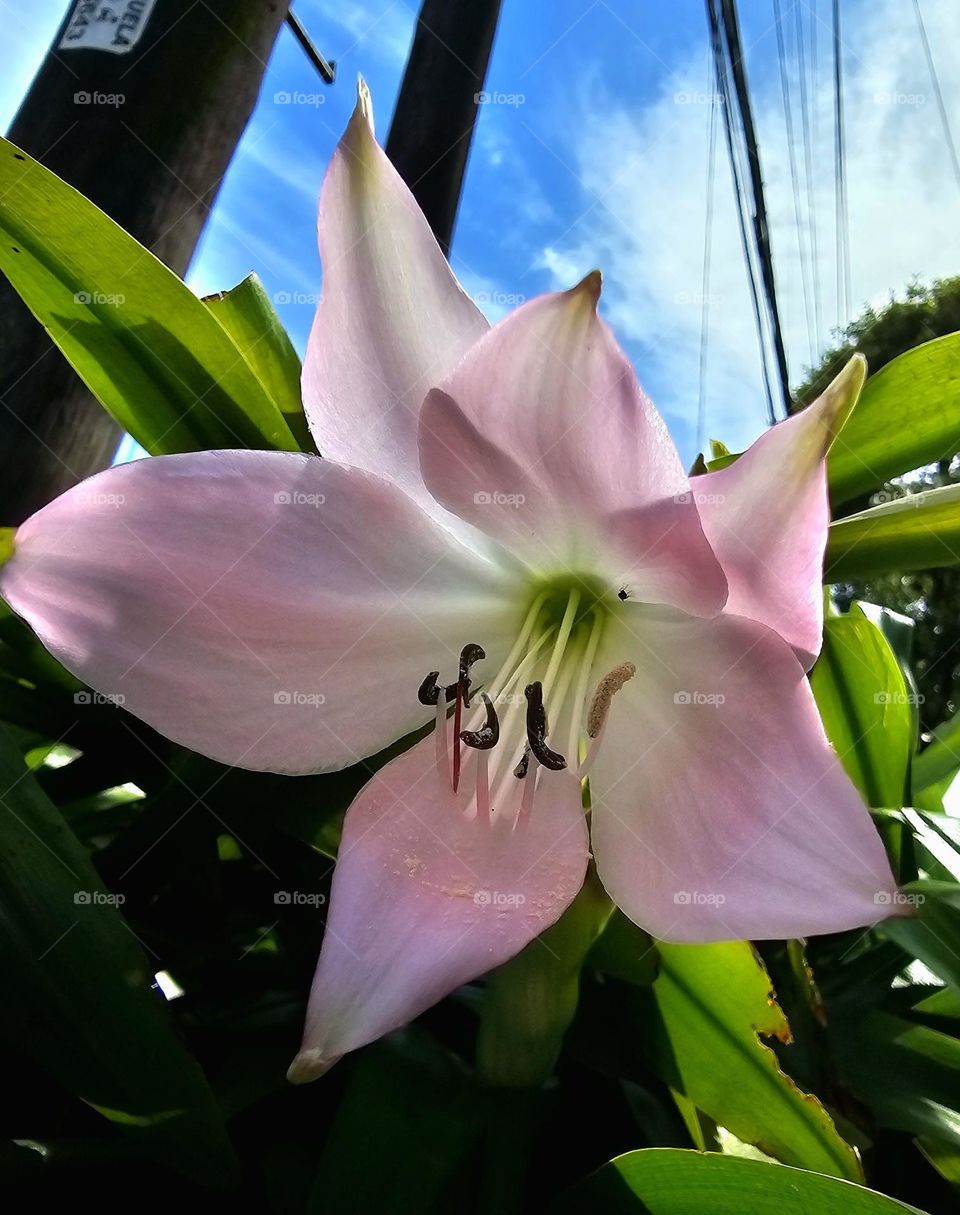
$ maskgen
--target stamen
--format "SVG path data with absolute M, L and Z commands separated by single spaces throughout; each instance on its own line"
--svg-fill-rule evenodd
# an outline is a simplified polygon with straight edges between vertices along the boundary
M 613 697 L 637 672 L 634 664 L 627 662 L 618 665 L 600 680 L 593 697 L 587 720 L 587 734 L 592 739 L 597 738 L 602 731 Z
M 601 746 L 611 703 L 614 696 L 637 673 L 633 663 L 621 663 L 601 679 L 595 692 L 587 718 L 587 734 L 592 740 L 585 757 L 577 772 L 578 777 L 582 780 L 586 778 L 595 762 Z
M 469 672 L 473 664 L 486 656 L 482 647 L 474 643 L 469 643 L 463 647 L 460 655 L 458 680 L 456 686 L 456 700 L 454 716 L 453 792 L 458 792 L 461 767 L 461 735 L 462 713 L 465 704 L 469 709 L 469 691 L 470 685 Z
M 438 696 L 435 731 L 436 764 L 439 777 L 443 782 L 450 779 L 448 760 L 447 721 L 446 705 L 444 699 Z
M 519 781 L 526 777 L 529 767 L 531 753 L 529 745 L 526 745 L 523 752 L 522 756 L 513 770 L 513 774 Z
M 486 654 L 481 645 L 470 643 L 462 648 L 459 663 L 459 674 L 458 685 L 462 690 L 464 707 L 470 708 L 469 690 L 471 682 L 469 672 L 474 663 L 485 659 Z
M 537 681 L 526 686 L 524 694 L 527 700 L 526 730 L 529 747 L 536 760 L 549 770 L 558 771 L 566 768 L 566 761 L 562 755 L 551 750 L 545 741 L 548 730 L 546 714 L 543 702 L 543 684 Z
M 604 630 L 605 622 L 602 614 L 597 613 L 581 660 L 573 697 L 574 710 L 571 714 L 569 742 L 566 754 L 571 758 L 571 762 L 579 762 L 581 755 L 581 731 L 583 724 L 584 708 L 587 698 L 587 689 L 596 653 Z
M 418 691 L 418 700 L 425 705 L 437 705 L 441 697 L 441 689 L 437 682 L 439 671 L 428 672 Z M 449 703 L 453 700 L 456 692 L 456 685 L 450 685 L 443 689 L 445 702 Z
M 489 760 L 490 750 L 481 748 L 477 756 L 476 781 L 476 818 L 478 822 L 489 824 L 491 812 L 489 789 Z
M 531 819 L 538 775 L 538 765 L 535 758 L 525 776 L 524 780 L 520 806 L 514 826 L 515 831 L 525 829 Z M 525 757 L 529 757 L 529 752 L 525 752 Z
M 500 735 L 499 720 L 496 710 L 490 698 L 484 691 L 480 694 L 486 710 L 486 720 L 484 724 L 479 730 L 473 731 L 465 730 L 460 732 L 460 737 L 464 744 L 473 748 L 484 751 L 492 749 L 499 740 Z
M 543 682 L 545 694 L 549 696 L 573 628 L 580 599 L 580 591 L 575 588 L 570 592 L 565 612 L 558 633 L 554 649 Z

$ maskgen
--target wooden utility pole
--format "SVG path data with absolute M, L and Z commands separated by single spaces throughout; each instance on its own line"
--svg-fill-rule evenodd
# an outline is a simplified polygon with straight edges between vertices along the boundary
M 500 0 L 424 0 L 386 146 L 387 154 L 410 187 L 445 253 L 449 249 L 477 112 L 483 90 L 500 8 Z
M 290 3 L 286 0 L 74 0 L 8 132 L 8 138 L 86 195 L 181 276 L 186 270 L 221 181 L 256 102 L 268 58 Z M 0 298 L 0 523 L 15 524 L 77 481 L 109 464 L 119 436 L 116 425 L 88 392 L 7 283 L 1 281 Z

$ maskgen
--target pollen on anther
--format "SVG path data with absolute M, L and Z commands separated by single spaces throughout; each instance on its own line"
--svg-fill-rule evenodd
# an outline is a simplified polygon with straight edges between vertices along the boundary
M 600 680 L 593 697 L 587 717 L 587 734 L 592 739 L 597 738 L 603 728 L 613 697 L 637 672 L 634 664 L 626 662 L 615 667 Z

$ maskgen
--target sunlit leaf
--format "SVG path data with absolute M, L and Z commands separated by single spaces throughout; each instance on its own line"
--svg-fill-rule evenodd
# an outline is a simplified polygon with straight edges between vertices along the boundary
M 831 500 L 839 504 L 882 485 L 892 477 L 953 455 L 957 451 L 960 428 L 960 334 L 951 334 L 917 346 L 889 362 L 876 373 L 868 377 L 856 407 L 830 453 L 828 463 Z
M 811 684 L 826 731 L 846 771 L 871 806 L 901 806 L 906 796 L 915 725 L 912 695 L 892 649 L 880 629 L 854 604 L 847 615 L 828 617 L 825 622 L 823 648 L 811 675 Z
M 298 446 L 280 410 L 267 393 L 227 330 L 175 274 L 77 191 L 7 141 L 0 141 L 0 268 L 91 391 L 120 424 L 152 454 L 232 447 L 296 450 Z
M 777 1164 L 716 1154 L 664 1148 L 631 1152 L 617 1158 L 574 1188 L 557 1206 L 558 1213 L 592 1215 L 597 1211 L 607 1215 L 690 1215 L 694 1212 L 708 1212 L 712 1215 L 860 1215 L 894 1215 L 918 1210 L 860 1186 Z
M 891 570 L 900 572 L 960 564 L 960 485 L 950 485 L 898 498 L 834 522 L 829 529 L 824 579 L 829 582 L 848 581 Z

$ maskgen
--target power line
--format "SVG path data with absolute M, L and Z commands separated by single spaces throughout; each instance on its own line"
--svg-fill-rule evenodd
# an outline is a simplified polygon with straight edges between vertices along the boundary
M 749 237 L 746 190 L 743 180 L 743 172 L 734 139 L 733 126 L 733 112 L 718 4 L 718 0 L 706 0 L 716 77 L 723 107 L 724 130 L 735 191 L 735 200 L 741 244 L 747 269 L 747 275 L 758 338 L 762 376 L 767 403 L 768 418 L 771 424 L 777 420 L 772 384 L 769 369 L 765 330 L 760 301 L 760 287 L 758 283 L 754 252 Z
M 708 136 L 708 151 L 706 185 L 706 204 L 703 249 L 703 266 L 701 300 L 698 412 L 697 417 L 697 450 L 702 452 L 705 444 L 706 400 L 706 375 L 708 342 L 713 220 L 715 188 L 717 116 L 719 97 L 715 63 L 709 75 L 707 91 L 711 99 Z
M 832 10 L 834 71 L 835 192 L 835 230 L 837 250 L 837 328 L 841 328 L 847 324 L 850 293 L 849 226 L 846 187 L 846 161 L 843 104 L 842 55 L 840 0 L 833 0 Z
M 751 107 L 735 0 L 718 0 L 706 0 L 718 73 L 725 96 L 724 118 L 742 216 L 748 211 L 752 225 L 754 266 L 757 279 L 754 286 L 757 314 L 761 312 L 759 300 L 763 297 L 763 312 L 779 385 L 782 408 L 785 415 L 790 412 L 790 399 L 786 361 L 776 288 L 758 145 Z M 746 173 L 739 171 L 733 149 L 733 108 L 730 104 L 729 80 L 732 80 L 739 126 L 739 143 L 746 163 Z M 771 423 L 776 420 L 777 413 L 770 375 L 764 357 L 765 379 L 768 386 L 768 404 Z M 758 335 L 765 355 L 764 321 L 758 317 Z
M 807 62 L 805 50 L 802 17 L 805 5 L 795 3 L 796 27 L 804 157 L 804 167 L 807 202 L 807 213 L 811 259 L 811 273 L 814 316 L 815 356 L 819 351 L 823 333 L 821 307 L 821 293 L 818 230 L 815 198 L 812 148 L 815 144 L 817 127 L 818 73 L 817 26 L 819 19 L 816 9 L 816 0 L 812 0 L 810 33 L 811 39 L 811 63 L 813 76 L 810 94 L 813 99 L 813 114 L 811 118 L 807 85 Z M 811 125 L 814 129 L 811 140 Z
M 790 84 L 786 58 L 786 51 L 780 0 L 773 0 L 782 105 L 784 117 L 793 202 L 804 313 L 807 327 L 808 345 L 811 366 L 815 358 L 814 332 L 810 298 L 811 292 L 808 286 L 808 269 L 805 255 L 804 236 L 804 227 L 801 221 L 800 189 L 796 154 L 794 144 L 794 126 Z
M 955 176 L 960 186 L 960 162 L 953 137 L 938 75 L 933 57 L 922 14 L 919 0 L 914 0 L 914 8 L 935 95 L 946 142 L 949 150 Z

